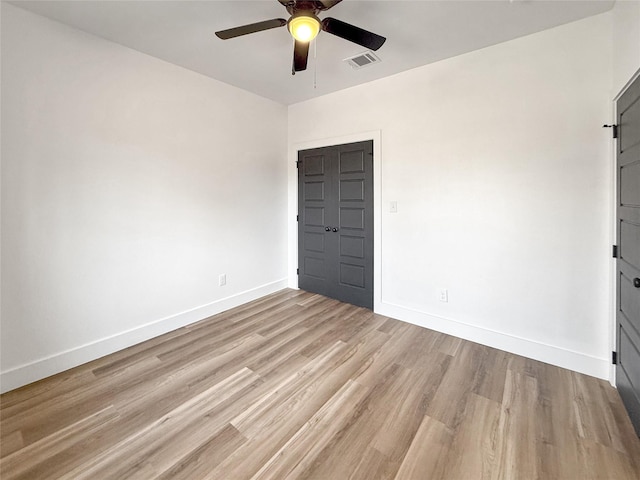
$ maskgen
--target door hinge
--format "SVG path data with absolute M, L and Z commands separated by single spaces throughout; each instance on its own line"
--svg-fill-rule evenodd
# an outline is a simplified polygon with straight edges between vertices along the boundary
M 618 247 L 617 245 L 613 245 L 612 248 L 612 257 L 614 258 L 618 258 Z
M 614 125 L 609 125 L 605 124 L 604 126 L 603 124 L 603 128 L 612 128 L 613 138 L 616 139 L 618 138 L 618 125 L 612 124 Z
M 617 365 L 617 352 L 613 351 L 612 352 L 612 363 L 613 365 Z
M 299 268 L 298 269 L 297 267 L 296 272 L 299 276 Z
M 296 216 L 296 221 L 299 222 L 299 215 Z
M 300 164 L 301 162 L 299 161 L 294 162 L 296 163 L 296 168 L 300 169 L 298 168 L 300 168 Z

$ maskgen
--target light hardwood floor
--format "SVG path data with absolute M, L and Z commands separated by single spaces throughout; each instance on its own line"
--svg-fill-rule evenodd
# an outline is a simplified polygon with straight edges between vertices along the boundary
M 640 479 L 640 445 L 617 393 L 606 382 L 373 314 L 369 311 L 309 293 L 286 290 L 34 384 L 1 396 L 1 479 L 154 479 L 395 479 Z

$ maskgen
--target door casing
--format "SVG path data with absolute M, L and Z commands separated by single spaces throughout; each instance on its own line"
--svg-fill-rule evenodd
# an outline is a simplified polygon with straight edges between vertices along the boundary
M 290 288 L 298 289 L 298 279 L 296 271 L 298 260 L 298 225 L 296 219 L 298 208 L 298 174 L 296 166 L 298 151 L 370 140 L 373 140 L 373 171 L 374 193 L 373 205 L 374 213 L 374 235 L 373 272 L 374 278 L 373 311 L 379 312 L 382 300 L 381 295 L 382 290 L 381 279 L 381 258 L 382 246 L 381 242 L 382 220 L 381 176 L 382 168 L 381 130 L 371 131 L 293 143 L 289 148 L 288 158 L 289 162 L 288 175 L 289 184 L 288 205 L 288 249 L 289 253 L 288 262 L 288 283 Z

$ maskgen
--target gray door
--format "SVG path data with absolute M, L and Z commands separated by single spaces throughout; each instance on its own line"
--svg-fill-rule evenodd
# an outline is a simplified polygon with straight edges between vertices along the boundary
M 627 90 L 617 102 L 618 119 L 617 166 L 617 179 L 618 191 L 617 214 L 618 251 L 616 287 L 617 291 L 617 348 L 618 360 L 616 370 L 616 381 L 618 390 L 628 411 L 637 433 L 640 435 L 640 77 Z
M 373 141 L 355 143 L 307 150 L 298 152 L 298 217 L 299 285 L 301 289 L 331 297 L 346 302 L 372 309 L 373 305 Z

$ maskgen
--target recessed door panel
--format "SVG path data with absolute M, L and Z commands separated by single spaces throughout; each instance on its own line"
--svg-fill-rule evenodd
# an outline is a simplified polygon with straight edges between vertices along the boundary
M 340 207 L 340 227 L 343 228 L 363 230 L 365 227 L 365 208 L 348 208 Z
M 620 258 L 635 268 L 640 269 L 640 226 L 626 221 L 620 221 Z
M 306 275 L 320 279 L 326 279 L 325 264 L 323 259 L 307 257 L 304 264 L 304 270 Z
M 324 239 L 325 237 L 324 233 L 319 233 L 305 232 L 304 235 L 304 243 L 305 249 L 311 252 L 320 253 L 324 253 L 325 251 Z
M 360 259 L 364 259 L 365 253 L 365 239 L 362 237 L 357 237 L 344 235 L 340 235 L 340 255 L 344 257 L 348 257 Z
M 340 266 L 340 283 L 344 285 L 361 288 L 365 288 L 365 276 L 364 267 L 356 265 L 341 263 Z
M 620 186 L 620 190 L 621 204 L 624 206 L 640 206 L 640 160 L 639 162 L 621 167 Z
M 633 367 L 640 364 L 640 353 L 625 328 L 619 329 L 620 337 L 621 354 L 619 359 L 619 363 L 624 371 L 630 383 L 634 390 L 640 390 L 640 369 L 634 368 Z
M 313 176 L 320 176 L 325 174 L 325 159 L 324 155 L 311 155 L 306 157 L 303 164 L 304 174 L 306 177 Z
M 629 278 L 625 275 L 621 273 L 619 287 L 620 291 L 619 314 L 623 315 L 628 321 L 631 328 L 640 336 L 640 289 L 633 284 L 634 279 Z
M 325 199 L 324 188 L 324 182 L 306 182 L 304 185 L 304 197 L 306 201 L 322 201 Z
M 351 173 L 365 173 L 365 152 L 361 150 L 357 150 L 353 151 L 346 151 L 340 153 L 339 162 L 339 170 L 340 174 Z
M 364 201 L 364 194 L 365 190 L 364 185 L 364 180 L 360 179 L 353 180 L 340 180 L 340 201 Z
M 304 212 L 304 224 L 307 226 L 311 226 L 322 227 L 325 222 L 324 210 L 325 211 L 324 207 L 305 207 Z
M 640 132 L 633 130 L 633 126 L 640 124 L 640 101 L 636 99 L 624 107 L 624 111 L 619 112 L 619 125 L 622 127 L 628 127 L 621 130 L 619 137 L 619 143 L 620 149 L 623 153 L 640 145 Z

